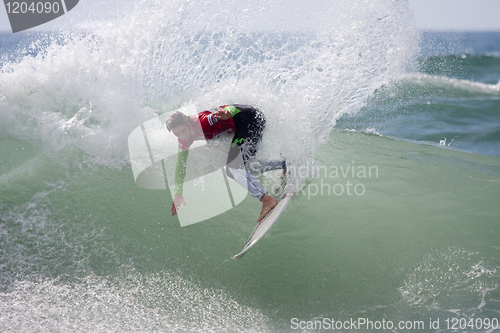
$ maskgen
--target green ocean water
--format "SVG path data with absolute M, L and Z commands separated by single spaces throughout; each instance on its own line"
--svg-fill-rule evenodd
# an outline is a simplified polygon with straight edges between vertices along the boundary
M 498 187 L 499 163 L 496 157 L 461 152 L 361 133 L 334 131 L 318 153 L 319 176 L 299 191 L 281 219 L 262 242 L 239 262 L 230 259 L 242 246 L 252 227 L 252 217 L 260 206 L 249 197 L 237 208 L 217 218 L 181 229 L 168 214 L 169 200 L 165 192 L 138 189 L 129 179 L 131 170 L 83 169 L 83 174 L 73 177 L 61 177 L 62 171 L 42 154 L 25 161 L 15 180 L 2 185 L 2 205 L 16 207 L 9 216 L 2 215 L 2 249 L 4 257 L 2 280 L 2 301 L 7 329 L 31 331 L 45 325 L 54 329 L 83 329 L 90 322 L 105 330 L 228 331 L 290 331 L 292 319 L 334 318 L 338 320 L 365 318 L 388 321 L 441 319 L 441 324 L 448 318 L 495 318 L 498 313 L 498 210 L 495 206 L 499 199 Z M 362 168 L 377 167 L 371 175 Z M 31 203 L 14 206 L 14 201 Z M 25 171 L 30 173 L 29 180 L 22 176 Z M 39 189 L 35 197 L 30 196 L 34 189 Z M 347 181 L 352 185 L 348 195 Z
M 500 318 L 500 212 L 498 204 L 500 197 L 498 53 L 500 45 L 494 35 L 422 35 L 411 28 L 409 12 L 404 3 L 343 3 L 326 8 L 311 6 L 304 27 L 289 18 L 295 13 L 276 11 L 272 22 L 285 22 L 280 31 L 247 33 L 259 12 L 255 3 L 246 2 L 248 11 L 237 11 L 240 24 L 236 30 L 228 30 L 226 21 L 203 5 L 178 1 L 165 9 L 151 0 L 126 20 L 112 23 L 114 28 L 52 36 L 43 34 L 17 37 L 2 35 L 2 66 L 0 77 L 0 332 L 85 331 L 108 332 L 300 332 L 328 331 L 391 332 L 494 332 Z M 135 184 L 127 139 L 130 133 L 151 119 L 187 105 L 203 110 L 222 103 L 256 104 L 266 115 L 267 127 L 259 153 L 262 158 L 285 157 L 300 186 L 281 218 L 264 238 L 239 261 L 230 258 L 242 249 L 260 210 L 260 202 L 249 196 L 233 209 L 213 218 L 183 228 L 170 213 L 172 199 L 169 190 L 146 190 Z M 192 20 L 206 23 L 203 30 L 189 31 Z M 28 38 L 40 41 L 28 50 L 22 45 Z M 263 182 L 277 177 L 271 173 L 258 178 Z M 340 10 L 345 14 L 334 22 L 329 19 Z M 333 331 L 331 323 L 345 325 Z M 366 23 L 352 26 L 353 19 Z M 215 8 L 230 4 L 214 2 Z M 185 209 L 195 209 L 188 201 Z M 320 33 L 310 32 L 313 25 Z

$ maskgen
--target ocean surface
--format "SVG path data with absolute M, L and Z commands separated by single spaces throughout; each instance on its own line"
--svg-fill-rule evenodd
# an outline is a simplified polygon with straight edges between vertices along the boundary
M 339 1 L 328 7 L 310 4 L 305 8 L 289 8 L 284 1 L 264 4 L 249 1 L 165 2 L 143 1 L 130 16 L 83 31 L 0 34 L 0 332 L 495 332 L 500 326 L 500 33 L 434 33 L 417 31 L 404 1 Z M 286 158 L 300 188 L 269 234 L 239 261 L 230 258 L 244 246 L 260 210 L 260 203 L 250 196 L 224 214 L 184 227 L 170 213 L 171 191 L 144 189 L 136 184 L 129 149 L 129 135 L 152 119 L 186 107 L 200 111 L 231 102 L 258 106 L 266 115 L 267 125 L 258 158 Z M 261 183 L 277 181 L 273 172 L 260 176 Z M 188 203 L 180 209 L 197 209 Z

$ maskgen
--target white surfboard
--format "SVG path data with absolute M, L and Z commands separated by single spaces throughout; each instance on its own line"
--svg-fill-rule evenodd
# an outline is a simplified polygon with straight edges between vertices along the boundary
M 232 257 L 234 259 L 239 259 L 248 251 L 265 235 L 278 219 L 289 203 L 292 196 L 294 192 L 293 187 L 290 187 L 282 199 L 278 203 L 264 218 L 260 223 L 257 223 L 253 231 L 244 247 L 241 252 Z

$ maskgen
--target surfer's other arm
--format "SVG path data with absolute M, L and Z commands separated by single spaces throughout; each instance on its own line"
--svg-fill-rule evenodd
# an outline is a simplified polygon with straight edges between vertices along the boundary
M 234 106 L 232 105 L 224 107 L 222 110 L 219 110 L 215 112 L 214 111 L 214 116 L 216 119 L 227 120 L 231 118 L 235 115 L 241 111 Z

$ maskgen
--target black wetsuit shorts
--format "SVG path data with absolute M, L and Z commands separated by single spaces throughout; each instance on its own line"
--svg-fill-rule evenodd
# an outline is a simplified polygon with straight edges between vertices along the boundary
M 239 146 L 244 160 L 245 161 L 256 156 L 257 146 L 260 143 L 266 122 L 265 118 L 262 112 L 256 108 L 246 105 L 234 104 L 235 107 L 241 111 L 236 114 L 232 118 L 235 124 L 236 131 L 232 141 L 232 147 Z

